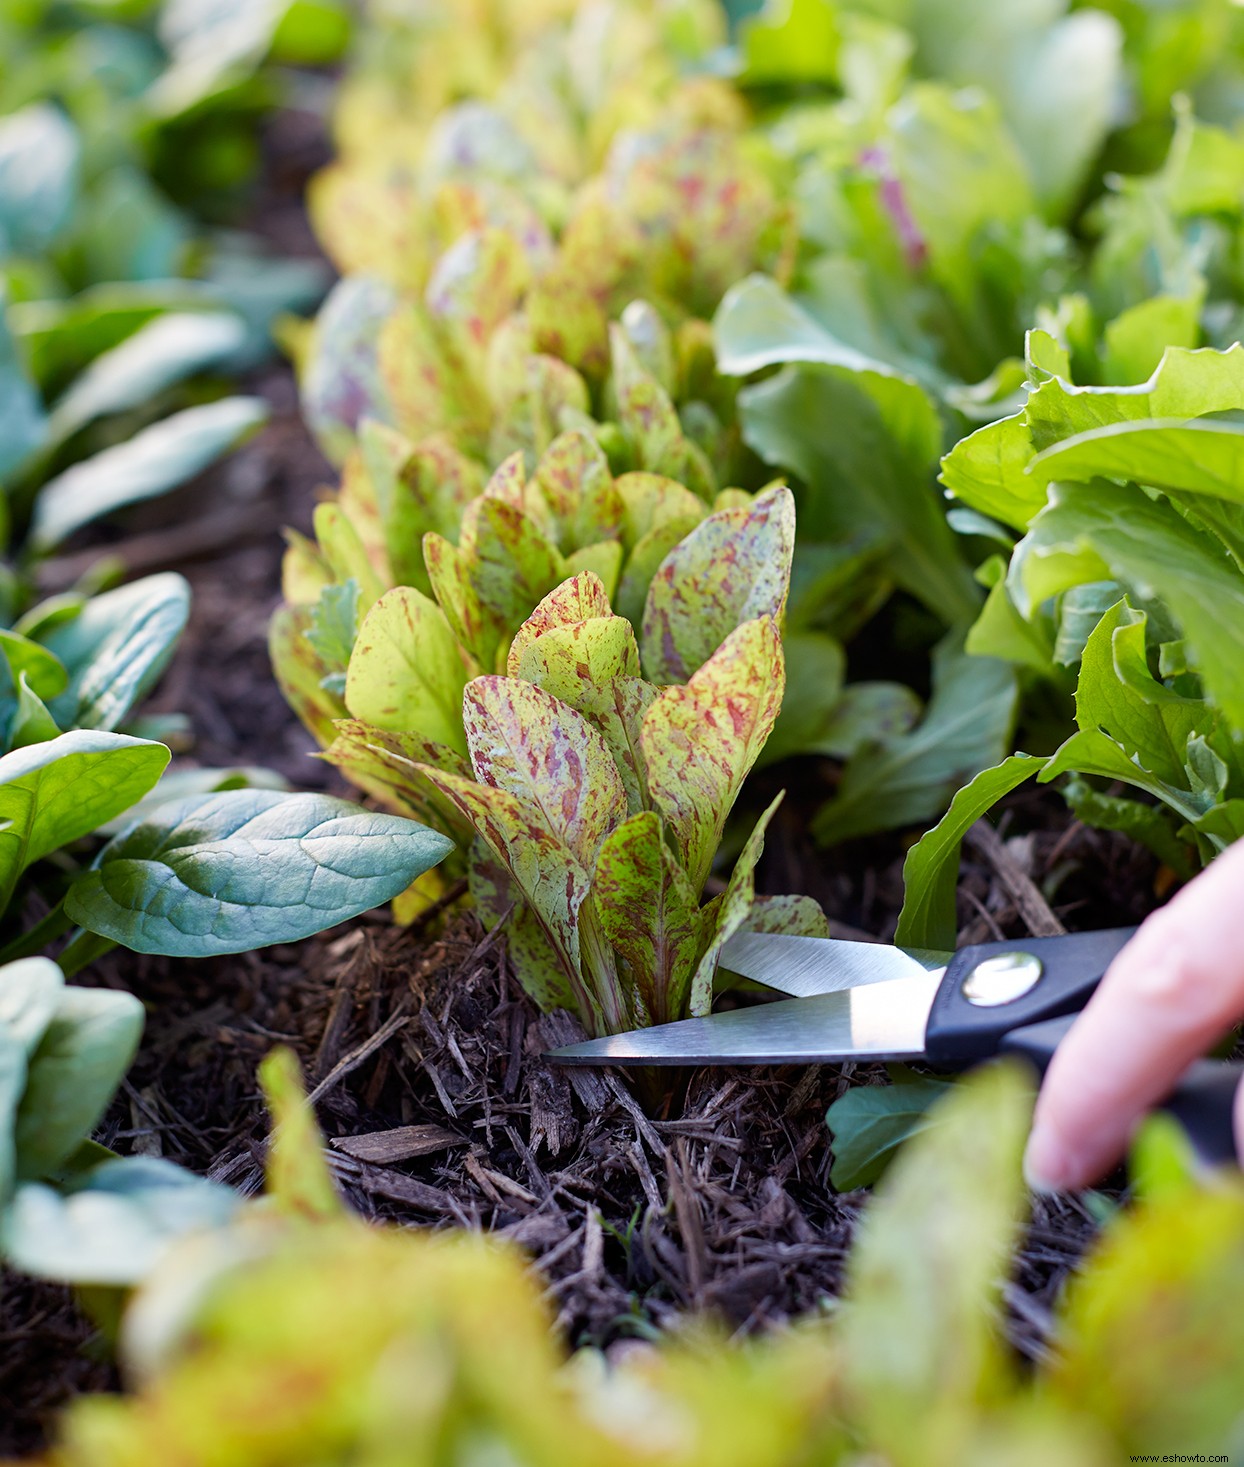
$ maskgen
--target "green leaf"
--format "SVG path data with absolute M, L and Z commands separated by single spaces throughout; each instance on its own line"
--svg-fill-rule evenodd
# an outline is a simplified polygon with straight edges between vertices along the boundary
M 1185 420 L 1244 407 L 1244 346 L 1237 343 L 1225 351 L 1189 350 L 1175 346 L 1167 349 L 1149 381 L 1127 387 L 1074 386 L 1057 376 L 1044 381 L 1028 398 L 1025 413 L 1035 449 L 1040 453 L 1063 439 L 1121 422 L 1139 420 Z
M 745 777 L 756 760 L 776 720 L 784 686 L 784 668 L 780 638 L 774 621 L 766 618 L 746 623 L 733 632 L 684 686 L 664 687 L 643 716 L 640 742 L 653 805 L 666 821 L 694 890 L 701 892 L 718 848 L 724 824 Z
M 641 648 L 645 675 L 655 683 L 683 683 L 705 662 L 732 631 L 744 622 L 767 616 L 779 619 L 785 608 L 795 536 L 795 505 L 789 490 L 781 486 L 759 495 L 750 507 L 717 511 L 692 530 L 666 557 L 652 579 L 644 612 Z
M 81 146 L 76 129 L 57 106 L 42 102 L 11 112 L 0 121 L 0 256 L 44 254 L 69 222 L 78 191 Z
M 1224 1179 L 1222 1186 L 1164 1194 L 1121 1216 L 1111 1225 L 1086 1266 L 1071 1283 L 1060 1336 L 1060 1350 L 1047 1379 L 1053 1397 L 1102 1426 L 1126 1453 L 1219 1454 L 1239 1429 L 1240 1403 L 1234 1369 L 1244 1349 L 1244 1319 L 1237 1304 L 1244 1290 L 1244 1192 L 1236 1179 Z
M 49 958 L 31 957 L 0 966 L 0 1030 L 20 1045 L 27 1057 L 33 1055 L 57 1010 L 64 982 L 61 970 Z
M 346 691 L 347 669 L 359 629 L 360 586 L 351 576 L 342 583 L 323 586 L 318 599 L 311 608 L 310 623 L 305 635 L 320 661 L 327 667 L 334 669 L 324 680 L 325 689 L 342 696 Z
M 740 29 L 740 46 L 743 58 L 745 81 L 752 85 L 814 82 L 833 83 L 838 80 L 839 24 L 836 8 L 827 0 L 780 0 L 744 21 Z
M 1024 413 L 993 422 L 961 439 L 942 460 L 940 479 L 952 495 L 975 510 L 1022 530 L 1046 504 L 1045 482 L 1026 473 L 1035 453 Z
M 737 858 L 724 892 L 701 912 L 701 924 L 705 940 L 703 955 L 692 978 L 686 1004 L 693 1017 L 707 1016 L 711 1008 L 715 978 L 722 950 L 729 938 L 746 925 L 755 901 L 755 869 L 763 852 L 764 838 L 768 826 L 784 797 L 785 791 L 780 791 L 761 814 Z
M 968 656 L 952 637 L 946 640 L 934 652 L 933 691 L 924 719 L 915 730 L 857 754 L 844 769 L 837 795 L 814 819 L 813 832 L 819 842 L 830 844 L 871 832 L 922 823 L 941 815 L 957 789 L 985 768 L 998 764 L 1005 756 L 1015 715 L 1017 696 L 1013 671 L 998 659 Z
M 887 565 L 895 580 L 946 621 L 967 620 L 975 614 L 981 600 L 932 486 L 932 471 L 940 452 L 941 430 L 934 407 L 920 387 L 904 379 L 871 371 L 788 369 L 739 393 L 739 409 L 747 443 L 764 459 L 798 473 L 807 487 L 798 500 L 800 534 L 813 541 L 835 541 L 882 532 L 891 543 Z M 816 426 L 828 422 L 842 426 L 830 439 Z
M 43 638 L 48 649 L 61 659 L 71 676 L 65 693 L 52 701 L 49 711 L 59 722 L 107 730 L 116 729 L 154 685 L 168 665 L 190 613 L 190 587 L 181 575 L 167 571 L 88 600 L 76 617 L 52 628 Z
M 905 898 L 894 941 L 901 946 L 951 951 L 955 948 L 957 928 L 955 901 L 961 843 L 969 828 L 1001 798 L 1036 773 L 1044 760 L 1023 753 L 1011 756 L 994 768 L 983 770 L 956 794 L 945 816 L 910 849 L 904 863 Z
M 1244 505 L 1244 451 L 1244 425 L 1229 422 L 1196 420 L 1189 422 L 1139 420 L 1112 424 L 1062 440 L 1033 459 L 1031 475 L 1044 483 L 1050 480 L 1087 480 L 1097 476 L 1135 482 L 1173 492 L 1208 496 Z
M 782 640 L 787 672 L 787 683 L 779 718 L 759 760 L 762 766 L 796 755 L 824 751 L 823 744 L 832 731 L 842 698 L 846 658 L 841 644 L 822 632 L 787 632 Z
M 462 699 L 469 675 L 450 625 L 440 607 L 416 590 L 400 586 L 382 596 L 364 618 L 349 663 L 345 689 L 345 704 L 354 718 L 386 730 L 413 732 L 465 755 L 468 748 L 462 722 Z
M 68 680 L 68 673 L 59 658 L 38 643 L 14 631 L 0 630 L 0 654 L 7 664 L 12 683 L 16 687 L 23 677 L 31 690 L 41 699 L 51 699 L 64 691 Z
M 1088 485 L 1061 483 L 1053 487 L 1050 505 L 1037 517 L 1013 559 L 1009 578 L 1013 597 L 1023 610 L 1079 583 L 1112 579 L 1132 587 L 1143 600 L 1160 596 L 1180 624 L 1198 658 L 1207 691 L 1235 725 L 1244 724 L 1244 577 L 1216 540 L 1194 528 L 1170 506 L 1131 486 L 1107 486 L 1096 480 Z
M 392 899 L 453 849 L 450 839 L 400 817 L 372 814 L 329 796 L 234 789 L 166 806 L 109 842 L 91 870 L 77 877 L 66 898 L 66 911 L 81 927 L 141 952 L 198 957 L 299 940 Z
M 192 313 L 167 313 L 149 322 L 116 347 L 98 356 L 57 402 L 47 424 L 49 443 L 58 445 L 93 420 L 101 416 L 147 405 L 153 398 L 185 378 L 214 365 L 239 349 L 245 340 L 245 324 L 233 314 L 200 312 Z
M 44 554 L 88 523 L 135 503 L 159 496 L 184 483 L 241 442 L 268 417 L 268 407 L 262 398 L 233 397 L 176 413 L 119 444 L 70 467 L 39 490 L 31 525 L 33 547 Z
M 952 1082 L 921 1076 L 901 1066 L 890 1066 L 891 1083 L 887 1085 L 856 1085 L 829 1106 L 826 1116 L 834 1156 L 829 1179 L 836 1191 L 847 1192 L 875 1184 L 904 1143 L 925 1127 L 928 1109 L 949 1092 Z
M 1185 786 L 1188 740 L 1208 726 L 1211 717 L 1203 700 L 1181 697 L 1152 676 L 1149 670 L 1146 646 L 1147 617 L 1121 601 L 1105 613 L 1087 641 L 1082 657 L 1076 696 L 1076 724 L 1084 731 L 1100 730 L 1159 779 L 1170 784 Z
M 50 1176 L 94 1129 L 109 1105 L 137 1050 L 145 1019 L 142 1003 L 130 994 L 112 990 L 65 987 L 58 992 L 55 1012 L 29 1059 L 29 1072 L 15 1127 L 18 1177 L 31 1181 Z
M 1104 379 L 1111 383 L 1139 383 L 1148 381 L 1157 369 L 1166 351 L 1172 347 L 1196 349 L 1201 335 L 1200 313 L 1204 302 L 1199 292 L 1184 296 L 1158 295 L 1133 305 L 1107 324 L 1104 331 Z
M 997 1064 L 954 1087 L 929 1116 L 922 1135 L 894 1163 L 857 1234 L 849 1268 L 846 1297 L 837 1317 L 846 1385 L 870 1429 L 870 1445 L 894 1461 L 927 1461 L 930 1443 L 938 1446 L 937 1460 L 948 1463 L 964 1460 L 954 1445 L 974 1429 L 979 1413 L 1002 1399 L 1011 1374 L 996 1320 L 998 1295 L 1022 1215 L 1020 1159 L 1031 1111 L 1031 1090 L 1021 1068 Z
M 269 1052 L 259 1066 L 259 1078 L 273 1130 L 266 1160 L 266 1197 L 283 1214 L 321 1222 L 342 1217 L 346 1209 L 333 1183 L 325 1157 L 324 1142 L 303 1086 L 297 1056 L 283 1045 Z
M 1179 839 L 1176 829 L 1177 822 L 1162 808 L 1123 797 L 1106 795 L 1092 788 L 1082 779 L 1070 778 L 1062 788 L 1062 793 L 1075 818 L 1084 824 L 1100 829 L 1120 831 L 1146 847 L 1183 880 L 1191 879 L 1195 868 L 1190 858 L 1190 845 Z
M 106 1161 L 76 1180 L 71 1189 L 59 1190 L 35 1182 L 21 1185 L 0 1224 L 0 1250 L 14 1268 L 37 1276 L 81 1284 L 132 1287 L 147 1278 L 175 1241 L 190 1234 L 224 1227 L 241 1207 L 239 1196 L 226 1186 L 196 1176 L 158 1158 L 130 1157 Z
M 0 869 L 0 910 L 9 902 L 21 871 L 43 856 L 86 835 L 133 804 L 153 786 L 171 756 L 164 746 L 108 732 L 75 730 L 48 741 L 11 752 L 0 759 Z
M 888 363 L 860 351 L 834 335 L 822 322 L 805 310 L 770 277 L 754 275 L 736 284 L 726 294 L 712 324 L 719 370 L 723 375 L 744 377 L 773 366 L 800 363 L 909 380 Z
M 16 1151 L 13 1132 L 18 1107 L 25 1085 L 27 1070 L 27 1056 L 23 1047 L 0 1020 L 0 1217 L 7 1205 L 16 1180 Z M 4 998 L 0 987 L 0 1002 Z
M 7 295 L 4 285 L 0 280 L 0 476 L 6 477 L 27 459 L 44 440 L 46 422 L 40 397 L 19 356 L 5 318 Z M 3 540 L 7 541 L 8 516 L 6 511 L 0 521 L 4 528 Z

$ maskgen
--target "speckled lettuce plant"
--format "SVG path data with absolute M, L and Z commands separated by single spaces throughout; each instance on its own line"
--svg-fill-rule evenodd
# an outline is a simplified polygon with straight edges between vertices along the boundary
M 428 562 L 438 602 L 406 587 L 381 597 L 363 623 L 345 678 L 345 699 L 354 718 L 340 723 L 327 756 L 399 807 L 441 816 L 472 848 L 470 871 L 476 901 L 490 923 L 508 916 L 509 950 L 524 985 L 544 1004 L 570 1006 L 593 1033 L 708 1011 L 719 946 L 753 913 L 752 875 L 770 808 L 741 853 L 725 891 L 700 907 L 726 818 L 778 715 L 785 680 L 779 626 L 786 599 L 794 529 L 790 491 L 779 487 L 708 515 L 665 554 L 652 574 L 636 623 L 614 611 L 608 587 L 626 585 L 624 541 L 607 541 L 595 569 L 560 564 L 517 508 L 525 491 L 543 498 L 541 473 L 527 486 L 515 462 L 480 500 L 447 572 L 439 558 L 453 549 L 432 537 Z M 805 930 L 825 930 L 814 904 L 785 899 L 770 908 L 767 919 Z M 642 476 L 630 509 L 689 492 L 652 476 Z M 518 625 L 515 607 L 541 591 L 537 605 Z M 601 462 L 598 488 L 614 485 Z

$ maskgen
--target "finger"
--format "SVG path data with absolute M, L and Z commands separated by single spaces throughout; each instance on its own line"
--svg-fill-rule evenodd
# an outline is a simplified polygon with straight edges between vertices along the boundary
M 1235 1102 L 1234 1117 L 1234 1127 L 1237 1155 L 1242 1166 L 1244 1166 L 1244 1080 L 1242 1080 L 1237 1090 Z
M 1039 1097 L 1025 1165 L 1033 1185 L 1049 1190 L 1082 1186 L 1097 1178 L 1121 1157 L 1141 1115 L 1171 1090 L 1183 1071 L 1244 1014 L 1244 950 L 1239 937 L 1239 910 L 1244 898 L 1244 845 L 1241 841 L 1147 921 L 1111 965 L 1098 990 L 1055 1053 Z

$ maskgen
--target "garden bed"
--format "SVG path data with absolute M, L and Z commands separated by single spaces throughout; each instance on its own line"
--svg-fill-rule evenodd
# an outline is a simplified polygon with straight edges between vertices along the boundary
M 303 1065 L 341 1188 L 362 1215 L 414 1227 L 461 1225 L 497 1233 L 523 1246 L 542 1274 L 560 1328 L 570 1342 L 608 1346 L 673 1327 L 694 1312 L 708 1309 L 741 1333 L 768 1329 L 833 1299 L 861 1197 L 832 1192 L 825 1108 L 867 1069 L 704 1070 L 685 1075 L 666 1114 L 648 1117 L 615 1073 L 550 1068 L 541 1052 L 574 1036 L 573 1020 L 541 1016 L 508 971 L 503 946 L 466 915 L 401 929 L 377 912 L 303 944 L 193 963 L 116 951 L 85 978 L 137 992 L 150 1013 L 144 1046 L 99 1139 L 119 1151 L 161 1155 L 252 1194 L 260 1187 L 267 1123 L 256 1081 L 256 1065 L 275 1043 L 291 1044 Z M 300 428 L 287 373 L 265 379 L 274 421 L 228 472 L 235 482 L 259 484 L 240 542 L 180 566 L 195 584 L 194 618 L 158 701 L 191 711 L 197 760 L 219 765 L 260 760 L 303 786 L 336 784 L 272 684 L 264 642 L 267 618 L 278 597 L 279 523 L 306 524 L 319 476 L 317 455 Z M 1028 831 L 1017 841 L 974 844 L 965 861 L 959 908 L 967 941 L 1030 931 L 1042 922 L 1039 888 L 1057 870 L 1065 900 L 1045 915 L 1082 928 L 1137 921 L 1151 905 L 1155 861 L 1123 838 L 1070 823 L 1059 800 L 1049 795 L 1014 796 L 1002 825 Z M 6 1277 L 0 1301 L 0 1397 L 15 1404 L 0 1426 L 0 1451 L 31 1450 L 57 1407 L 81 1391 L 116 1385 L 106 1353 L 65 1289 Z M 847 854 L 815 852 L 794 799 L 771 835 L 760 875 L 764 889 L 809 891 L 821 900 L 838 935 L 883 937 L 892 931 L 901 899 L 901 840 L 876 839 Z M 1050 1304 L 1095 1229 L 1082 1202 L 1039 1200 L 1008 1298 L 1011 1337 L 1030 1358 L 1044 1351 Z M 811 761 L 782 772 L 819 780 L 828 767 Z M 155 543 L 153 530 L 119 548 Z
M 339 1188 L 362 1217 L 408 1228 L 466 1228 L 510 1240 L 530 1257 L 562 1341 L 620 1353 L 707 1314 L 738 1336 L 763 1333 L 833 1306 L 865 1194 L 833 1190 L 826 1108 L 851 1086 L 886 1080 L 880 1065 L 690 1071 L 677 1075 L 660 1110 L 647 1112 L 617 1072 L 554 1068 L 543 1054 L 582 1032 L 564 1012 L 540 1013 L 507 957 L 505 925 L 490 933 L 460 906 L 465 841 L 446 896 L 405 929 L 377 910 L 304 942 L 196 962 L 113 950 L 78 980 L 137 994 L 148 1012 L 143 1047 L 97 1137 L 121 1155 L 159 1156 L 253 1197 L 261 1190 L 270 1119 L 261 1098 L 257 1067 L 275 1044 L 291 1046 L 301 1064 Z M 176 757 L 204 767 L 265 766 L 297 788 L 352 795 L 278 691 L 268 657 L 267 624 L 281 600 L 282 528 L 310 533 L 318 492 L 338 479 L 303 427 L 292 372 L 274 365 L 248 383 L 272 409 L 266 428 L 231 460 L 113 529 L 75 540 L 38 572 L 45 592 L 71 587 L 106 550 L 127 578 L 177 569 L 193 587 L 192 619 L 149 712 L 186 715 L 192 736 Z M 1001 799 L 995 826 L 980 822 L 968 832 L 957 891 L 959 942 L 1133 924 L 1154 907 L 1174 871 L 1125 836 L 1077 823 L 1060 793 L 1032 785 Z M 846 760 L 797 754 L 750 777 L 716 871 L 738 854 L 731 842 L 786 788 L 755 873 L 760 894 L 799 893 L 820 902 L 836 937 L 890 940 L 903 902 L 903 855 L 936 814 L 884 834 L 820 849 L 809 822 L 834 797 Z M 39 1449 L 63 1405 L 81 1393 L 118 1387 L 111 1351 L 67 1289 L 4 1273 L 0 1288 L 0 1456 Z M 1105 1211 L 1089 1198 L 1038 1198 L 1004 1298 L 1008 1338 L 1030 1363 L 1048 1357 L 1054 1304 Z M 329 153 L 308 113 L 280 115 L 270 141 L 268 186 L 250 225 L 286 256 L 316 252 L 301 203 L 304 181 Z M 926 699 L 935 686 L 925 654 L 933 623 L 908 585 L 841 653 L 850 680 L 896 676 Z M 359 581 L 307 556 L 325 612 Z M 353 648 L 315 670 L 314 690 L 341 695 Z M 787 607 L 785 584 L 767 613 L 774 629 Z M 913 639 L 891 634 L 905 620 L 920 633 Z M 725 884 L 711 876 L 702 895 L 718 896 Z M 26 923 L 44 915 L 31 899 Z

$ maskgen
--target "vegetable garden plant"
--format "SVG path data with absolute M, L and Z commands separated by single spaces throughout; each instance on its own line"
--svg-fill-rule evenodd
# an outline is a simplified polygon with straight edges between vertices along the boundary
M 0 125 L 0 166 L 35 145 L 59 164 L 3 225 L 11 303 L 0 345 L 0 453 L 12 512 L 0 865 L 9 929 L 0 979 L 0 1245 L 32 1272 L 128 1286 L 156 1268 L 122 1335 L 138 1394 L 75 1408 L 51 1460 L 63 1467 L 142 1461 L 174 1440 L 187 1461 L 438 1460 L 732 1462 L 1111 1460 L 1122 1451 L 1228 1450 L 1238 1441 L 1242 1242 L 1238 1178 L 1193 1178 L 1179 1137 L 1154 1122 L 1136 1147 L 1139 1207 L 1116 1218 L 1056 1317 L 1057 1359 L 1022 1377 L 995 1338 L 996 1289 L 1020 1214 L 1016 1161 L 1028 1108 L 1021 1080 L 998 1070 L 955 1089 L 909 1077 L 900 1119 L 878 1087 L 851 1091 L 831 1112 L 840 1186 L 870 1181 L 913 1124 L 922 1131 L 867 1214 L 835 1319 L 741 1352 L 690 1341 L 618 1370 L 557 1356 L 518 1265 L 471 1243 L 371 1233 L 342 1217 L 288 1067 L 270 1060 L 272 1196 L 261 1206 L 142 1159 L 103 1158 L 87 1139 L 135 1049 L 140 1015 L 125 994 L 70 988 L 38 949 L 77 924 L 61 960 L 70 973 L 109 942 L 186 957 L 294 939 L 391 898 L 402 921 L 462 899 L 499 935 L 526 993 L 598 1034 L 709 1011 L 721 944 L 740 927 L 824 935 L 825 915 L 804 895 L 756 896 L 755 870 L 776 801 L 738 830 L 731 817 L 750 771 L 804 754 L 837 761 L 836 789 L 808 827 L 822 848 L 881 831 L 913 832 L 898 939 L 953 948 L 958 847 L 972 824 L 1028 778 L 1058 785 L 1077 819 L 1143 841 L 1175 878 L 1189 876 L 1244 830 L 1244 475 L 1239 471 L 1244 144 L 1235 121 L 1244 21 L 1229 0 L 999 8 L 982 0 L 784 0 L 723 8 L 708 0 L 485 0 L 406 8 L 377 0 L 338 98 L 338 158 L 311 186 L 311 216 L 341 276 L 311 326 L 290 328 L 307 420 L 341 480 L 316 510 L 314 539 L 291 535 L 270 646 L 280 687 L 329 760 L 388 814 L 276 790 L 199 788 L 173 803 L 148 800 L 169 756 L 135 714 L 186 618 L 178 577 L 32 605 L 35 562 L 93 519 L 182 482 L 256 424 L 262 409 L 244 397 L 200 402 L 205 372 L 230 371 L 313 282 L 270 261 L 248 295 L 226 260 L 172 282 L 175 252 L 120 293 L 89 278 L 90 188 L 117 186 L 80 160 L 69 103 Z M 268 27 L 220 24 L 188 3 L 162 13 L 171 66 L 141 88 L 129 184 L 150 206 L 171 143 L 253 104 L 267 56 L 331 51 L 333 6 L 272 7 Z M 45 873 L 40 859 L 114 822 L 146 802 L 89 864 Z M 42 880 L 51 916 L 22 933 L 14 897 Z M 47 302 L 28 256 L 44 252 L 63 275 Z M 358 1315 L 331 1337 L 321 1322 L 343 1289 Z M 223 1408 L 262 1399 L 263 1432 Z

